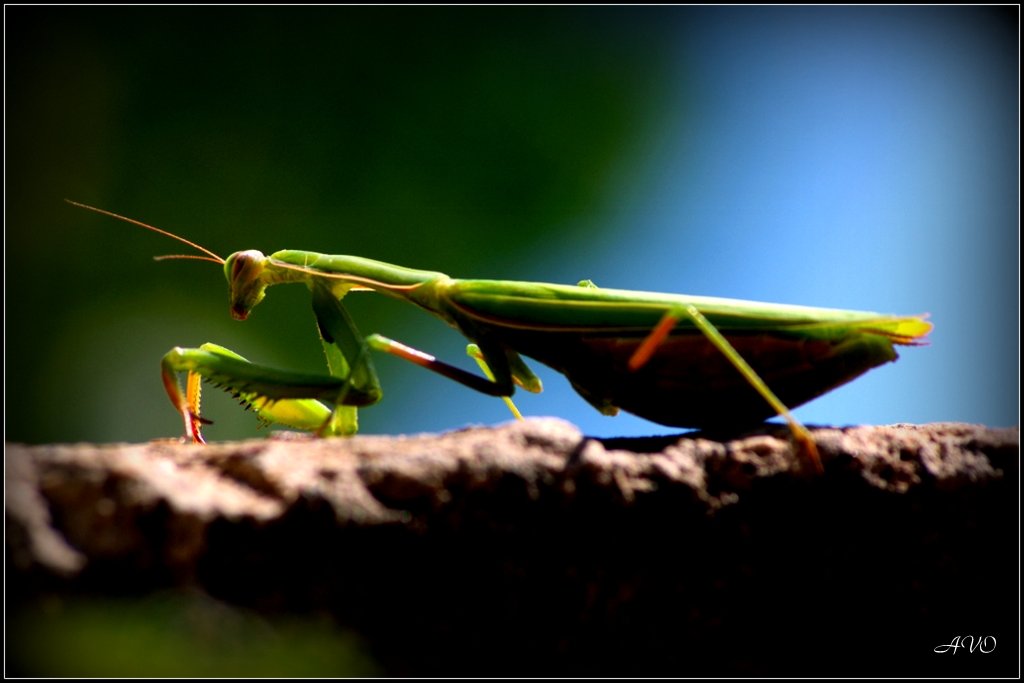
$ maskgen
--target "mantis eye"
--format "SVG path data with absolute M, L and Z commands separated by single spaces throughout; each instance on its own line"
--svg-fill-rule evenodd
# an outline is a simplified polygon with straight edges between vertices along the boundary
M 237 279 L 245 269 L 249 258 L 244 254 L 239 254 L 233 259 L 232 266 L 232 279 Z
M 228 257 L 225 263 L 225 273 L 230 283 L 242 280 L 253 279 L 260 270 L 259 266 L 265 258 L 263 254 L 256 250 L 248 250 L 235 253 Z M 257 271 L 252 271 L 255 266 Z

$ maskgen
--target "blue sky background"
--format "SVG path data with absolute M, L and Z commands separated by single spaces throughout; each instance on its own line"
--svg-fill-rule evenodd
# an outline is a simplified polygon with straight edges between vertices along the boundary
M 607 229 L 590 245 L 552 244 L 538 250 L 521 277 L 566 282 L 588 277 L 606 286 L 908 314 L 928 313 L 935 327 L 928 346 L 900 348 L 901 358 L 795 411 L 810 424 L 964 421 L 1006 426 L 1019 422 L 1019 157 L 1017 67 L 1011 29 L 993 16 L 955 9 L 848 8 L 716 8 L 697 12 L 679 26 L 674 77 L 665 82 L 692 111 L 657 137 L 634 175 L 610 190 Z M 520 394 L 519 407 L 527 414 L 560 415 L 599 436 L 672 432 L 624 414 L 612 419 L 596 414 L 556 375 L 550 374 L 543 398 Z M 423 429 L 472 417 L 476 399 L 451 408 L 452 418 L 424 417 Z M 423 386 L 414 399 L 437 407 Z

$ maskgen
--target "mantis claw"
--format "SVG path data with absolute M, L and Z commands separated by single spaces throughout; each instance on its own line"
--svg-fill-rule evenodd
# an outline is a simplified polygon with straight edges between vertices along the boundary
M 190 441 L 194 444 L 205 444 L 206 442 L 201 432 L 201 426 L 204 424 L 212 424 L 211 420 L 204 418 L 198 414 L 190 410 L 186 410 L 182 412 L 184 419 L 186 432 L 182 439 Z

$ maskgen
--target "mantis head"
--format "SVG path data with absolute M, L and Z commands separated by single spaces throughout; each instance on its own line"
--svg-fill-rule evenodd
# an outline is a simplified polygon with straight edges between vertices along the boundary
M 246 250 L 231 254 L 224 262 L 224 272 L 229 285 L 230 309 L 232 317 L 238 320 L 244 320 L 248 317 L 249 313 L 264 297 L 267 283 L 263 276 L 267 259 L 262 252 L 255 250 Z

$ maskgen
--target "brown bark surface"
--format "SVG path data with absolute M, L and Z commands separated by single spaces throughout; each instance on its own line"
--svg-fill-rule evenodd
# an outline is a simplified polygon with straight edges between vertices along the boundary
M 321 440 L 275 438 L 199 447 L 162 442 L 134 445 L 5 445 L 7 599 L 11 611 L 44 594 L 140 595 L 155 590 L 196 587 L 219 599 L 272 613 L 327 613 L 362 635 L 386 673 L 395 675 L 894 676 L 1016 675 L 1018 659 L 1019 431 L 954 423 L 813 429 L 827 471 L 819 476 L 800 466 L 785 429 L 775 427 L 724 442 L 696 435 L 643 439 L 591 440 L 559 420 L 537 419 L 494 428 L 474 428 L 438 435 Z M 957 635 L 993 636 L 999 644 L 993 653 L 935 653 Z

